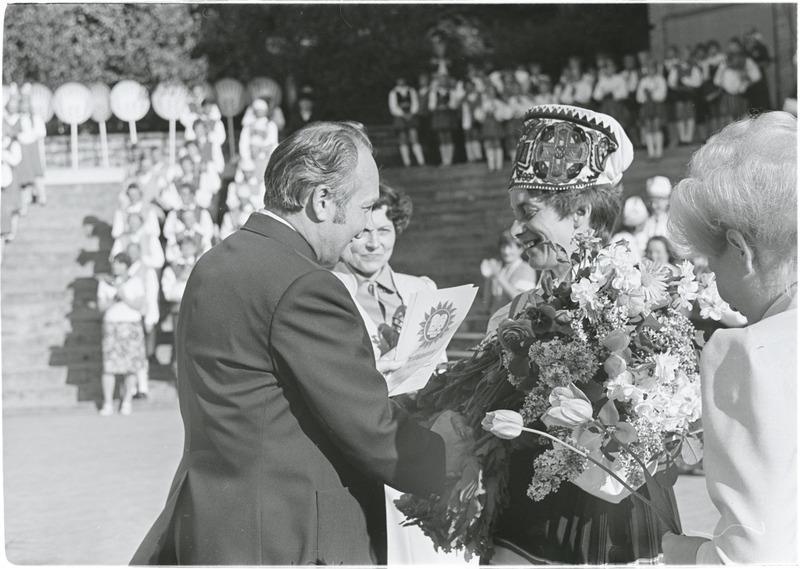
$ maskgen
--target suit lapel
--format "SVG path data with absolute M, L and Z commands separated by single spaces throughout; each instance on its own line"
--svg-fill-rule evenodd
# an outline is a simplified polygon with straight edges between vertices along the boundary
M 299 232 L 268 216 L 258 212 L 253 212 L 242 227 L 242 230 L 249 231 L 277 241 L 293 249 L 299 254 L 316 264 L 318 264 L 316 256 L 311 246 Z

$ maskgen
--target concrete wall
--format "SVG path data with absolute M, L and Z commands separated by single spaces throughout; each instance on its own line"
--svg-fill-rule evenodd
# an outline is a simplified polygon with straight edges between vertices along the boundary
M 649 4 L 649 11 L 651 48 L 656 57 L 662 58 L 667 47 L 672 44 L 680 47 L 716 39 L 723 48 L 730 38 L 742 36 L 755 27 L 760 32 L 773 60 L 766 71 L 773 105 L 781 108 L 784 99 L 795 89 L 797 77 L 796 65 L 791 61 L 795 51 L 797 4 L 712 4 L 678 3 L 672 4 Z

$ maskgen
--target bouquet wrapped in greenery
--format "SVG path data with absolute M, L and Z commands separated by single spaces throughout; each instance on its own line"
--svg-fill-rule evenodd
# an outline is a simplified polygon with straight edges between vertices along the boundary
M 532 465 L 528 498 L 539 501 L 568 481 L 596 496 L 615 503 L 632 494 L 647 503 L 672 531 L 680 529 L 664 487 L 674 482 L 673 460 L 679 455 L 688 465 L 699 461 L 702 446 L 694 428 L 701 412 L 698 359 L 703 340 L 687 316 L 696 302 L 703 317 L 719 319 L 727 307 L 717 293 L 712 273 L 698 278 L 688 260 L 677 267 L 636 260 L 624 242 L 604 246 L 594 237 L 580 237 L 571 259 L 571 272 L 559 285 L 544 277 L 538 287 L 517 301 L 518 308 L 478 345 L 474 356 L 433 377 L 416 399 L 417 411 L 423 419 L 448 411 L 460 414 L 475 433 L 484 433 L 476 439 L 470 464 L 458 479 L 451 481 L 444 495 L 425 498 L 405 494 L 397 503 L 410 525 L 418 525 L 441 550 L 465 549 L 467 556 L 490 554 L 494 522 L 508 502 L 508 459 L 522 431 L 533 431 L 542 449 Z M 634 491 L 647 482 L 649 499 Z

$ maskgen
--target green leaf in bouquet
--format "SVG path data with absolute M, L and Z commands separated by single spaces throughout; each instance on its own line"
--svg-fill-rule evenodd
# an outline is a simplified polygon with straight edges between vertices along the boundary
M 598 419 L 606 425 L 610 426 L 615 425 L 620 419 L 619 413 L 613 401 L 609 400 L 603 405 L 598 414 Z
M 635 428 L 630 424 L 626 422 L 617 422 L 614 434 L 615 439 L 624 444 L 630 444 L 638 440 L 638 435 Z
M 698 464 L 703 459 L 703 442 L 697 437 L 693 435 L 687 435 L 684 439 L 681 446 L 681 459 L 689 466 Z
M 677 466 L 674 461 L 670 461 L 670 464 L 665 468 L 657 472 L 653 476 L 657 483 L 666 488 L 669 487 L 673 487 L 677 481 L 679 472 Z
M 649 471 L 647 467 L 637 455 L 631 451 L 631 449 L 625 445 L 621 445 L 639 466 L 644 477 L 647 490 L 654 513 L 658 516 L 668 530 L 677 535 L 682 534 L 680 519 L 672 493 L 670 491 L 671 486 L 663 486 Z
M 699 348 L 703 348 L 706 342 L 705 337 L 705 336 L 702 330 L 695 330 L 694 337 L 694 341 Z
M 641 327 L 647 327 L 651 328 L 656 331 L 662 328 L 663 326 L 655 317 L 652 313 L 642 320 Z

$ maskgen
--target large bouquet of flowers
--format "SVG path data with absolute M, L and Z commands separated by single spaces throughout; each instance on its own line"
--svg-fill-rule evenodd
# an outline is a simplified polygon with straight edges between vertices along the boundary
M 647 482 L 649 499 L 637 493 L 672 529 L 676 515 L 666 504 L 663 486 L 674 484 L 672 461 L 678 456 L 692 465 L 701 457 L 701 444 L 693 428 L 701 413 L 698 358 L 703 339 L 687 316 L 696 303 L 703 318 L 719 319 L 727 307 L 717 293 L 712 273 L 697 278 L 688 260 L 677 267 L 636 260 L 624 242 L 602 246 L 599 238 L 580 237 L 570 263 L 570 273 L 559 285 L 544 277 L 537 289 L 528 293 L 514 316 L 506 319 L 477 346 L 475 356 L 434 377 L 416 399 L 417 411 L 425 419 L 447 412 L 460 414 L 475 434 L 490 431 L 477 438 L 470 460 L 459 479 L 451 480 L 444 495 L 425 498 L 405 494 L 397 503 L 410 525 L 418 525 L 441 550 L 464 548 L 468 555 L 490 553 L 493 523 L 507 503 L 508 457 L 518 443 L 521 431 L 531 431 L 542 450 L 532 465 L 528 498 L 538 501 L 568 481 L 610 502 L 618 502 Z

